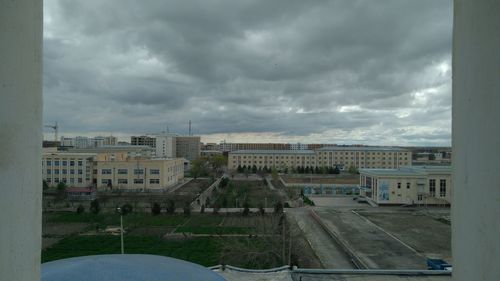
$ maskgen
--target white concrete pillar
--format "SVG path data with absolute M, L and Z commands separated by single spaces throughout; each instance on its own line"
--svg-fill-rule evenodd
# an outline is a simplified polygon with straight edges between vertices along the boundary
M 20 280 L 31 281 L 40 279 L 41 219 L 41 146 L 42 136 L 41 132 L 42 108 L 42 0 L 24 0 L 18 1 L 0 0 L 0 138 L 2 142 L 0 149 L 0 280 Z
M 452 133 L 453 158 L 452 231 L 453 280 L 467 281 L 474 280 L 500 280 L 500 74 L 500 0 L 454 0 L 453 57 L 453 111 L 452 116 L 453 124 Z

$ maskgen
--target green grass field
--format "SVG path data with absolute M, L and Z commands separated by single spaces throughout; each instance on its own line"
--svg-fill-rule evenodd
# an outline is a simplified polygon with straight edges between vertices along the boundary
M 169 241 L 153 236 L 125 236 L 125 252 L 129 254 L 150 254 L 167 256 L 186 260 L 206 266 L 210 266 L 218 264 L 221 249 L 220 242 L 216 239 L 205 237 L 174 241 Z M 64 239 L 55 245 L 43 251 L 42 252 L 42 262 L 46 262 L 54 260 L 79 256 L 106 254 L 120 254 L 120 236 L 102 235 L 98 236 L 71 236 Z

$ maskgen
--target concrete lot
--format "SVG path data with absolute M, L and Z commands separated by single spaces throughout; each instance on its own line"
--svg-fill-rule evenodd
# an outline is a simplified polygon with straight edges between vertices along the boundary
M 361 216 L 354 213 L 348 209 L 334 209 L 318 208 L 316 212 L 331 231 L 337 234 L 344 242 L 359 258 L 368 268 L 377 269 L 426 269 L 426 260 L 424 256 L 416 252 L 388 234 L 373 224 L 368 222 Z
M 372 207 L 366 203 L 358 203 L 358 201 L 357 200 L 353 200 L 354 196 L 333 197 L 331 196 L 318 196 L 310 195 L 309 198 L 310 199 L 314 202 L 316 207 L 323 207 L 336 208 L 341 207 L 356 208 L 354 209 L 361 208 L 374 208 Z
M 444 259 L 451 263 L 451 226 L 438 220 L 419 212 L 382 213 L 368 212 L 358 212 L 360 214 L 413 248 L 420 253 L 427 257 Z

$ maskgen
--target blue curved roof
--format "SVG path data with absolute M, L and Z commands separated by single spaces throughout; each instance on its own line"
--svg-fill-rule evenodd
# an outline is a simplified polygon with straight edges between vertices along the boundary
M 121 280 L 150 281 L 184 280 L 189 281 L 193 280 L 220 281 L 225 281 L 225 279 L 216 273 L 200 265 L 177 259 L 161 256 L 137 254 L 127 254 L 125 255 L 100 255 L 77 257 L 53 261 L 42 264 L 42 281 L 65 281 L 69 280 L 76 281 L 90 281 L 99 280 L 116 281 Z

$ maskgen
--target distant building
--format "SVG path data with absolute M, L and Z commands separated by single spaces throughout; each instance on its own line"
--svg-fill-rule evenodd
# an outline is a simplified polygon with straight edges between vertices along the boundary
M 200 157 L 200 149 L 201 145 L 200 140 L 201 138 L 198 136 L 178 136 L 175 138 L 176 148 L 176 157 L 179 157 L 184 158 L 190 161 L 194 160 Z
M 356 168 L 371 168 L 392 169 L 404 166 L 411 166 L 411 151 L 405 149 L 392 147 L 323 147 L 316 150 L 241 150 L 229 152 L 228 165 L 228 169 L 235 169 L 239 166 L 244 167 L 252 167 L 254 164 L 258 168 L 269 167 L 275 167 L 279 169 L 294 169 L 300 167 L 307 167 L 311 168 L 320 167 L 337 167 L 340 169 L 347 169 L 352 166 Z
M 156 157 L 172 158 L 176 157 L 177 154 L 176 149 L 177 148 L 176 143 L 176 139 L 177 135 L 173 134 L 161 134 L 155 136 L 156 140 Z
M 308 149 L 308 145 L 306 144 L 297 143 L 295 144 L 290 144 L 289 147 L 290 145 L 290 150 L 306 150 Z
M 42 155 L 42 172 L 43 178 L 49 186 L 57 186 L 61 181 L 71 187 L 87 187 L 92 186 L 92 178 L 93 158 L 98 154 L 94 153 L 82 153 L 60 152 L 44 152 Z
M 290 144 L 280 143 L 231 143 L 221 142 L 219 145 L 219 150 L 223 151 L 224 152 L 229 152 L 239 150 L 289 150 L 290 148 Z
M 451 204 L 451 198 L 452 187 L 451 176 L 451 166 L 414 166 L 412 167 L 404 167 L 397 169 L 360 169 L 360 187 L 365 190 L 368 197 L 378 204 Z
M 113 136 L 100 136 L 92 137 L 78 136 L 73 138 L 71 137 L 66 137 L 62 136 L 60 139 L 60 146 L 65 147 L 71 147 L 83 149 L 84 148 L 92 148 L 104 146 L 115 145 L 117 144 L 117 138 Z
M 156 138 L 153 136 L 148 136 L 142 135 L 144 136 L 132 136 L 131 139 L 131 145 L 136 145 L 145 146 L 143 145 L 149 146 L 155 148 L 156 146 Z

